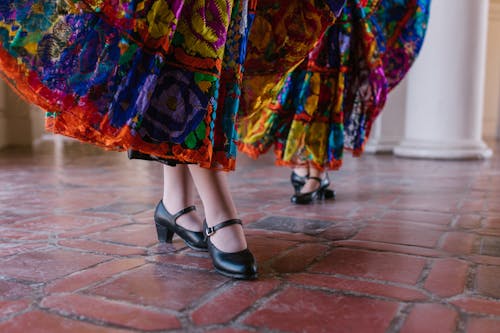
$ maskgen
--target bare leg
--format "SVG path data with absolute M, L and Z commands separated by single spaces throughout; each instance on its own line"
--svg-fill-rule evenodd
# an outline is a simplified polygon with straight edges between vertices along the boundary
M 169 213 L 174 214 L 187 207 L 194 205 L 196 191 L 187 165 L 180 164 L 174 167 L 168 166 L 164 166 L 163 170 L 164 176 L 163 204 Z M 202 231 L 202 221 L 198 214 L 194 211 L 193 211 L 179 217 L 176 222 L 178 224 L 188 230 L 195 231 Z
M 320 187 L 320 183 L 317 180 L 313 179 L 308 179 L 301 190 L 301 193 L 307 193 L 312 192 L 316 190 Z M 323 179 L 325 176 L 325 172 L 315 168 L 311 165 L 309 165 L 309 177 L 314 177 Z
M 306 164 L 302 165 L 300 165 L 294 166 L 293 171 L 299 176 L 304 177 L 308 175 L 309 175 L 309 166 Z
M 216 171 L 202 168 L 196 165 L 189 165 L 189 169 L 204 206 L 205 213 L 207 224 L 210 227 L 228 220 L 237 218 L 238 215 L 228 187 L 226 173 L 221 171 Z M 240 225 L 231 225 L 216 232 L 210 239 L 215 246 L 220 250 L 224 252 L 237 252 L 248 248 L 243 230 Z

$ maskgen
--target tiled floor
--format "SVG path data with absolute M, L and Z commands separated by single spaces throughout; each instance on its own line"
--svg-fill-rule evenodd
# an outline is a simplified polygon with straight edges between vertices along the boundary
M 157 246 L 152 220 L 153 208 L 161 194 L 161 170 L 159 165 L 142 161 L 128 161 L 123 154 L 102 152 L 92 147 L 71 143 L 55 148 L 47 144 L 35 151 L 9 150 L 0 153 L 0 332 L 136 332 L 151 331 L 241 333 L 248 332 L 464 332 L 478 333 L 500 332 L 500 145 L 491 144 L 496 154 L 488 161 L 449 162 L 401 159 L 390 156 L 365 156 L 361 159 L 348 158 L 342 171 L 332 174 L 337 194 L 337 200 L 308 206 L 294 206 L 288 201 L 292 189 L 288 182 L 289 170 L 272 166 L 272 156 L 267 156 L 257 162 L 241 158 L 238 171 L 231 175 L 234 196 L 245 223 L 250 247 L 258 259 L 261 278 L 255 282 L 232 281 L 215 273 L 206 254 L 192 251 L 177 239 L 172 246 Z

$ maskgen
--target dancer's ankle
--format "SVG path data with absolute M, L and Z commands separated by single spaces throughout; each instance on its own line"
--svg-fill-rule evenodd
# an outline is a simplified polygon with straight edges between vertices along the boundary
M 224 252 L 230 252 L 232 253 L 241 251 L 247 249 L 247 244 L 243 228 L 240 224 L 235 224 L 220 229 L 212 235 L 210 237 L 211 242 L 220 250 Z M 225 221 L 231 220 L 233 218 L 224 218 L 215 221 L 211 219 L 207 219 L 207 224 L 210 228 L 214 226 Z
M 202 231 L 203 220 L 202 220 L 196 211 L 192 211 L 181 216 L 176 220 L 176 224 L 190 231 Z M 162 200 L 164 206 L 169 213 L 175 214 L 185 208 L 194 205 L 193 203 L 181 202 L 171 201 L 164 197 Z

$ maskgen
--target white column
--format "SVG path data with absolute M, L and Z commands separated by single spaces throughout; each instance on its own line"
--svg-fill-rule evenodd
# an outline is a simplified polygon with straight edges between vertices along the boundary
M 500 90 L 499 88 L 498 95 L 498 109 L 497 114 L 499 115 L 497 119 L 497 129 L 495 138 L 498 139 L 500 139 Z M 499 75 L 500 77 L 500 72 Z
M 488 59 L 487 68 L 488 68 L 486 84 L 486 104 L 485 113 L 490 116 L 482 121 L 486 126 L 489 122 L 490 119 L 496 119 L 496 126 L 491 132 L 494 134 L 489 136 L 500 140 L 500 46 L 498 42 L 498 39 L 500 35 L 500 0 L 492 0 L 490 3 L 490 17 L 488 37 Z M 490 74 L 490 68 L 493 68 L 491 72 Z
M 500 34 L 500 0 L 491 0 L 490 3 L 489 16 L 487 61 L 486 66 L 487 70 L 485 82 L 485 107 L 483 119 L 483 138 L 490 139 L 500 138 L 500 51 L 500 44 L 498 43 Z
M 395 147 L 399 145 L 404 136 L 405 117 L 406 111 L 407 85 L 406 78 L 389 94 L 385 107 L 373 125 L 369 140 L 366 145 L 365 150 L 368 153 L 392 153 Z
M 431 14 L 426 39 L 421 53 L 415 64 L 408 82 L 407 110 L 404 140 L 394 151 L 397 156 L 419 158 L 456 159 L 488 158 L 493 153 L 482 140 L 482 124 L 486 52 L 486 45 L 488 18 L 488 0 L 433 0 L 431 6 Z

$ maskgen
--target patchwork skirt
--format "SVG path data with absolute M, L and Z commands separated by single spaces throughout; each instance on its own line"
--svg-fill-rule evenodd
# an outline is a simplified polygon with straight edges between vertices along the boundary
M 128 150 L 135 156 L 174 163 L 194 163 L 206 168 L 225 170 L 234 170 L 237 147 L 236 121 L 242 92 L 245 60 L 249 49 L 248 38 L 251 26 L 255 23 L 255 41 L 262 39 L 260 33 L 269 32 L 268 19 L 279 24 L 282 29 L 279 40 L 273 40 L 253 58 L 266 55 L 268 64 L 278 61 L 283 65 L 273 69 L 275 78 L 283 77 L 304 59 L 334 20 L 345 0 L 261 0 L 262 7 L 254 0 L 2 0 L 0 4 L 0 74 L 22 97 L 47 111 L 47 130 L 113 150 Z M 262 91 L 258 90 L 246 95 L 258 100 Z M 260 44 L 252 43 L 250 48 L 257 52 Z M 270 54 L 272 44 L 278 53 Z M 248 105 L 256 104 L 247 98 Z M 288 27 L 282 22 L 293 22 Z
M 254 158 L 274 148 L 278 165 L 294 166 L 309 163 L 320 169 L 336 169 L 341 168 L 344 150 L 349 149 L 356 157 L 362 153 L 373 123 L 383 107 L 388 93 L 402 80 L 416 58 L 424 40 L 429 14 L 430 0 L 347 0 L 340 17 L 326 32 L 311 53 L 277 84 L 273 86 L 274 91 L 261 103 L 250 103 L 239 120 L 239 148 Z M 253 86 L 264 86 L 260 81 L 266 81 L 264 73 L 249 67 L 245 78 L 251 92 L 256 90 Z

